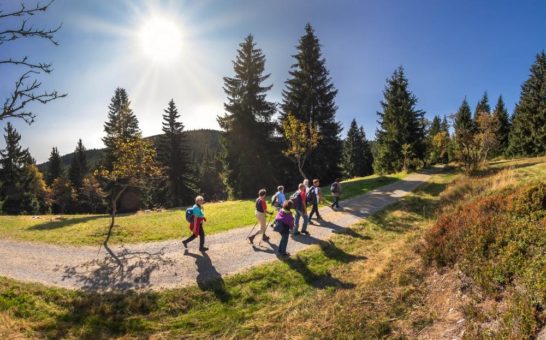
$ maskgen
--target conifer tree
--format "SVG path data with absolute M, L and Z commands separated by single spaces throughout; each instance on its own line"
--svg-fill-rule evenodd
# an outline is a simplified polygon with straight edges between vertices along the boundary
M 491 109 L 489 104 L 487 92 L 484 92 L 483 96 L 477 104 L 474 113 L 474 119 L 476 122 L 479 114 L 484 112 L 489 114 L 490 112 L 491 114 Z
M 53 184 L 54 180 L 62 176 L 63 174 L 63 168 L 62 161 L 59 154 L 57 147 L 53 147 L 50 156 L 48 160 L 48 167 L 46 177 L 46 183 L 50 186 Z
M 441 132 L 441 125 L 442 123 L 440 117 L 435 114 L 428 130 L 427 142 L 428 146 L 428 154 L 427 158 L 431 164 L 435 164 L 438 160 L 439 154 L 437 151 L 435 140 L 436 136 Z
M 426 150 L 424 118 L 424 112 L 415 108 L 417 101 L 416 96 L 411 93 L 408 88 L 408 81 L 405 76 L 403 67 L 400 66 L 387 81 L 387 84 L 383 93 L 385 98 L 381 103 L 383 111 L 378 113 L 379 119 L 379 127 L 376 133 L 376 156 L 374 160 L 374 169 L 380 173 L 387 173 L 400 171 L 403 167 L 404 163 L 404 155 L 412 157 L 414 163 L 417 161 L 424 161 Z M 411 165 L 413 168 L 416 164 Z
M 5 133 L 4 137 L 6 146 L 4 150 L 0 150 L 0 202 L 2 205 L 1 209 L 4 213 L 13 214 L 17 214 L 21 212 L 21 206 L 24 196 L 25 165 L 29 163 L 30 157 L 28 149 L 23 149 L 19 144 L 21 136 L 15 129 L 9 121 L 4 129 Z
M 311 25 L 307 24 L 305 28 L 305 34 L 300 38 L 294 63 L 289 71 L 290 77 L 286 82 L 286 87 L 283 92 L 281 123 L 287 119 L 288 114 L 292 114 L 299 120 L 309 125 L 310 129 L 315 126 L 319 133 L 319 142 L 317 147 L 310 153 L 305 166 L 304 171 L 308 176 L 321 178 L 325 182 L 329 182 L 338 177 L 341 171 L 340 166 L 342 142 L 339 136 L 342 130 L 341 125 L 335 118 L 337 107 L 335 103 L 335 98 L 337 94 L 325 64 L 325 60 L 322 56 L 320 44 Z
M 345 140 L 343 144 L 343 168 L 346 176 L 351 177 L 370 175 L 373 171 L 371 167 L 373 162 L 373 158 L 371 154 L 371 150 L 369 144 L 366 139 L 364 131 L 362 127 L 358 127 L 355 118 L 352 121 Z
M 83 179 L 88 171 L 87 159 L 85 154 L 86 150 L 83 144 L 80 138 L 75 150 L 71 163 L 68 174 L 69 178 L 72 183 L 74 188 L 78 191 L 80 187 L 81 189 Z
M 434 136 L 441 131 L 441 121 L 439 116 L 435 115 L 432 121 L 428 133 L 429 131 L 429 138 L 430 136 L 432 137 Z
M 513 115 L 512 124 L 509 139 L 509 153 L 512 155 L 538 155 L 543 154 L 546 150 L 546 53 L 543 51 L 536 56 L 535 62 L 530 69 L 530 76 L 522 86 L 520 98 Z
M 158 161 L 166 167 L 166 172 L 168 177 L 167 186 L 168 206 L 179 206 L 193 202 L 193 198 L 195 193 L 195 181 L 190 162 L 187 144 L 183 134 L 184 124 L 179 121 L 180 117 L 176 106 L 173 99 L 171 99 L 163 116 L 163 126 L 162 131 L 165 133 L 160 137 L 158 147 Z
M 271 187 L 275 185 L 274 153 L 280 153 L 279 146 L 274 142 L 273 137 L 275 125 L 270 119 L 276 110 L 275 104 L 266 100 L 267 93 L 273 85 L 261 85 L 269 78 L 270 74 L 264 74 L 266 59 L 261 49 L 257 48 L 252 35 L 248 35 L 241 44 L 233 63 L 235 75 L 231 77 L 224 77 L 224 90 L 227 96 L 227 101 L 224 105 L 225 114 L 217 118 L 219 125 L 225 132 L 222 139 L 223 151 L 223 160 L 226 176 L 226 180 L 231 196 L 238 198 L 254 196 L 260 187 Z
M 440 129 L 442 132 L 446 132 L 449 136 L 449 124 L 447 120 L 447 118 L 444 114 L 440 127 Z
M 496 119 L 498 123 L 498 128 L 496 132 L 497 139 L 499 143 L 499 150 L 501 154 L 505 153 L 508 146 L 508 141 L 510 130 L 510 119 L 507 111 L 504 104 L 502 96 L 499 96 L 498 100 L 493 112 L 493 115 Z
M 104 125 L 104 130 L 107 135 L 102 140 L 106 147 L 105 153 L 105 157 L 103 161 L 106 168 L 111 168 L 114 159 L 113 158 L 114 148 L 116 144 L 116 140 L 119 139 L 125 142 L 129 142 L 137 139 L 141 137 L 141 133 L 138 121 L 131 108 L 129 98 L 124 88 L 116 88 L 114 96 L 113 96 L 109 105 L 108 119 Z
M 455 140 L 458 157 L 463 163 L 466 171 L 470 171 L 474 170 L 478 163 L 479 159 L 479 147 L 476 143 L 475 135 L 477 132 L 476 122 L 472 119 L 470 106 L 465 98 L 456 114 L 454 123 L 455 135 Z

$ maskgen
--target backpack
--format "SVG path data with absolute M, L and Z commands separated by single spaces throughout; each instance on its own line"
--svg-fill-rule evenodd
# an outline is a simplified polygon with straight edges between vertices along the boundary
M 307 203 L 311 203 L 316 202 L 316 198 L 315 187 L 313 186 L 312 185 L 306 195 L 306 199 Z
M 280 207 L 279 203 L 278 202 L 278 193 L 277 193 L 272 197 L 271 204 L 275 207 Z
M 190 207 L 186 209 L 185 214 L 186 220 L 190 223 L 194 222 L 193 221 L 193 207 Z
M 338 185 L 335 181 L 334 183 L 332 183 L 330 187 L 330 191 L 333 193 L 338 193 L 339 191 Z
M 296 201 L 298 198 L 300 194 L 299 190 L 295 192 L 290 196 L 290 200 L 295 203 L 296 203 Z

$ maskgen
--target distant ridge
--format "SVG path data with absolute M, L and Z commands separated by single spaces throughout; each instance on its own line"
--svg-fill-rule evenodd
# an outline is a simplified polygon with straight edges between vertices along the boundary
M 211 154 L 217 155 L 221 151 L 220 139 L 222 131 L 210 129 L 197 129 L 183 132 L 191 152 L 191 158 L 193 161 L 201 159 L 206 150 Z M 91 170 L 97 167 L 104 152 L 104 148 L 100 149 L 92 149 L 86 150 L 87 162 Z M 65 168 L 69 167 L 74 156 L 73 152 L 61 156 L 61 161 Z M 158 139 L 162 134 L 146 137 L 144 139 L 152 140 L 155 145 Z M 43 172 L 46 170 L 49 162 L 38 164 L 38 168 Z

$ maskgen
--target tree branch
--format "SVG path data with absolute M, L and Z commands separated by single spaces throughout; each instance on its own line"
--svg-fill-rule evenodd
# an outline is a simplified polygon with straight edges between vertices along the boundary
M 6 60 L 0 60 L 0 64 L 22 65 L 32 69 L 38 69 L 46 73 L 49 73 L 53 71 L 51 63 L 34 63 L 28 62 L 28 57 L 25 56 L 23 59 L 15 60 L 11 58 Z

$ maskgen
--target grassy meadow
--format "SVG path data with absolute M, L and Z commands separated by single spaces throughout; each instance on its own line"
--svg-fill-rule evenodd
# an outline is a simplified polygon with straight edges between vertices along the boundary
M 493 295 L 492 301 L 500 301 L 501 309 L 483 313 L 478 300 L 464 307 L 464 318 L 469 321 L 468 334 L 472 339 L 491 338 L 528 338 L 534 335 L 543 321 L 540 306 L 544 306 L 546 296 L 539 281 L 532 281 L 543 271 L 544 254 L 536 251 L 531 259 L 522 258 L 524 248 L 518 248 L 518 241 L 510 243 L 510 235 L 525 235 L 524 216 L 516 228 L 501 233 L 481 233 L 474 244 L 458 240 L 467 246 L 448 262 L 439 262 L 440 254 L 455 254 L 449 251 L 456 249 L 432 242 L 442 240 L 437 233 L 440 224 L 465 211 L 472 202 L 504 197 L 506 202 L 514 201 L 517 215 L 527 206 L 525 199 L 531 199 L 534 218 L 543 219 L 546 201 L 544 192 L 527 189 L 546 179 L 546 158 L 494 163 L 488 170 L 471 177 L 460 174 L 453 169 L 434 175 L 430 181 L 408 196 L 349 229 L 286 260 L 255 267 L 243 273 L 191 287 L 153 292 L 135 292 L 99 294 L 53 288 L 0 278 L 0 338 L 32 337 L 95 338 L 230 338 L 324 338 L 393 339 L 416 338 L 425 332 L 434 337 L 440 335 L 433 332 L 435 324 L 443 321 L 439 310 L 431 301 L 430 279 L 436 265 L 447 266 L 443 271 L 454 271 L 449 266 L 461 260 L 461 274 L 476 278 L 465 284 L 465 291 L 476 289 L 483 290 L 480 275 L 501 279 L 478 295 L 482 298 Z M 508 244 L 512 252 L 504 252 L 500 267 L 495 265 L 497 259 L 485 249 L 498 250 Z M 543 241 L 544 229 L 542 233 L 522 240 L 533 245 Z M 455 239 L 465 233 L 447 233 L 444 240 Z M 484 330 L 483 324 L 500 325 L 495 331 Z M 473 257 L 476 262 L 471 266 L 463 259 Z M 545 224 L 538 224 L 533 231 L 537 232 Z M 516 288 L 515 282 L 530 283 Z M 479 218 L 480 214 L 469 214 L 468 218 Z M 513 295 L 503 295 L 508 290 Z
M 98 245 L 105 239 L 110 221 L 109 214 L 96 215 L 65 215 L 61 216 L 51 215 L 29 216 L 0 216 L 0 238 L 72 245 Z M 147 213 L 142 211 L 131 214 L 121 214 L 116 217 L 116 223 L 110 243 L 133 243 L 166 240 L 186 237 L 189 233 L 188 224 L 185 220 L 185 209 L 178 208 L 165 210 L 160 212 L 151 211 Z M 254 208 L 254 200 L 236 200 L 210 203 L 205 203 L 205 213 L 207 217 L 206 232 L 212 234 L 255 223 Z M 343 198 L 348 198 L 363 194 L 378 187 L 395 182 L 406 175 L 402 173 L 383 177 L 375 175 L 343 181 Z M 321 191 L 326 194 L 323 204 L 330 202 L 329 186 L 324 186 Z M 287 189 L 287 195 L 293 191 Z

